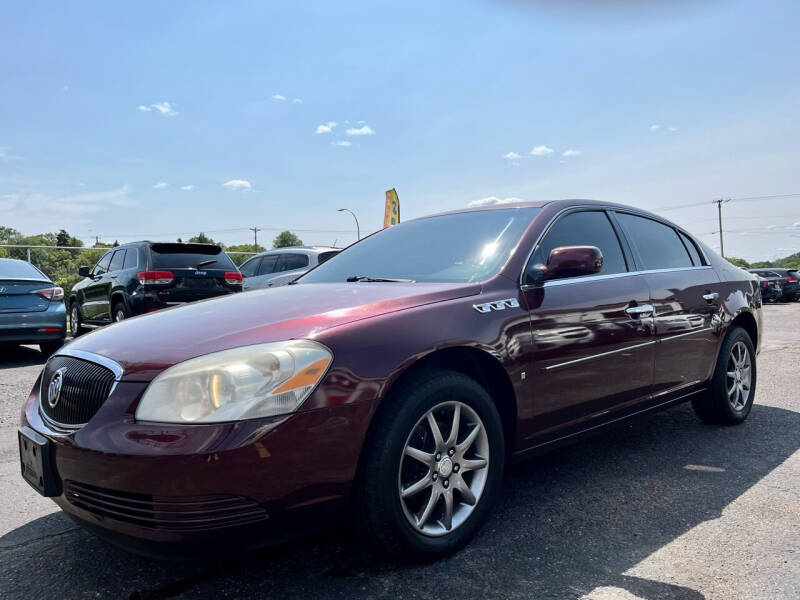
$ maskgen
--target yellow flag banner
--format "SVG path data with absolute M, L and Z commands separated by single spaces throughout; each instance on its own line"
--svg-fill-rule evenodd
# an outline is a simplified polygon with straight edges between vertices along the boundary
M 396 190 L 393 188 L 385 192 L 385 198 L 386 196 L 385 205 L 384 228 L 400 223 L 400 216 L 399 199 Z

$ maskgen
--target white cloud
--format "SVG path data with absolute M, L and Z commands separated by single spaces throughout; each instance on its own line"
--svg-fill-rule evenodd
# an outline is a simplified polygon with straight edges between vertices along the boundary
M 569 149 L 562 154 L 563 157 L 572 157 L 577 156 L 582 154 L 583 152 L 579 150 Z
M 246 180 L 235 179 L 226 182 L 221 185 L 230 190 L 252 190 L 252 184 Z
M 468 207 L 472 208 L 502 204 L 519 202 L 523 202 L 522 199 L 514 197 L 500 198 L 493 196 L 486 197 L 468 202 Z
M 360 124 L 364 124 L 367 122 L 364 120 L 360 120 L 356 122 L 358 123 L 356 124 L 362 125 Z
M 317 126 L 316 130 L 316 134 L 322 134 L 329 133 L 337 126 L 337 122 L 333 121 L 329 121 L 328 123 Z
M 299 98 L 293 98 L 292 101 L 292 103 L 294 103 L 298 104 L 303 103 L 303 100 Z
M 23 158 L 22 156 L 10 154 L 6 149 L 0 147 L 0 161 L 7 161 L 22 160 Z
M 654 124 L 649 127 L 649 129 L 652 131 L 656 131 L 660 129 L 660 125 L 656 124 Z
M 76 223 L 78 219 L 90 214 L 101 212 L 113 207 L 123 207 L 136 206 L 135 202 L 128 197 L 133 188 L 127 184 L 114 189 L 95 192 L 85 192 L 74 194 L 64 194 L 43 192 L 6 194 L 0 197 L 0 208 L 32 222 L 30 226 L 48 226 L 43 224 L 51 222 L 65 223 L 69 222 Z
M 367 125 L 363 125 L 362 127 L 358 128 L 351 128 L 346 131 L 347 135 L 355 136 L 374 135 L 375 131 Z
M 511 151 L 512 152 L 505 153 L 504 158 L 511 160 L 516 160 L 521 158 L 521 156 L 519 153 Z
M 272 97 L 273 99 L 281 101 L 285 101 L 286 99 L 286 97 L 284 95 L 280 94 L 273 94 Z
M 155 189 L 159 189 L 160 190 L 165 189 L 170 185 L 166 182 L 159 182 L 153 185 L 154 190 Z
M 792 227 L 799 228 L 800 228 L 800 221 L 799 221 L 792 224 Z
M 171 103 L 166 101 L 149 104 L 151 105 L 139 105 L 137 110 L 144 112 L 150 112 L 154 111 L 167 116 L 175 116 L 179 114 Z
M 551 148 L 550 148 L 545 145 L 540 145 L 533 148 L 530 152 L 531 155 L 536 156 L 545 156 L 553 153 L 555 151 Z
M 187 185 L 181 186 L 181 188 L 180 189 L 184 191 L 190 191 L 194 190 L 195 186 L 193 184 L 189 184 Z
M 352 142 L 345 140 L 339 140 L 331 142 L 331 145 L 336 146 L 347 147 L 352 146 Z
M 674 132 L 678 130 L 678 128 L 673 126 L 671 126 L 667 128 L 670 132 Z

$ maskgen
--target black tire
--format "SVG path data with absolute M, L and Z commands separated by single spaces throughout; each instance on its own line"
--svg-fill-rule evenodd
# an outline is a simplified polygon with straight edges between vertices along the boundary
M 125 304 L 124 300 L 117 300 L 114 304 L 112 308 L 112 322 L 119 322 L 128 318 L 129 317 L 129 313 Z
M 80 309 L 77 300 L 73 300 L 70 304 L 70 313 L 69 322 L 70 332 L 73 338 L 77 338 L 87 331 L 82 326 L 82 319 L 80 313 Z
M 40 352 L 45 356 L 49 357 L 50 356 L 63 346 L 64 340 L 56 340 L 44 342 L 39 343 Z
M 745 421 L 751 410 L 756 391 L 757 375 L 756 355 L 753 342 L 746 330 L 739 327 L 733 327 L 728 333 L 722 344 L 717 360 L 714 374 L 708 391 L 692 400 L 692 405 L 697 415 L 703 422 L 728 425 L 737 425 Z M 729 390 L 731 385 L 739 379 L 729 379 L 728 373 L 732 358 L 732 352 L 743 347 L 746 350 L 750 366 L 750 377 L 748 395 L 741 408 L 735 408 L 734 403 L 729 397 Z M 734 366 L 734 372 L 741 372 Z M 742 396 L 738 396 L 739 400 L 743 400 Z
M 385 400 L 372 426 L 363 451 L 358 483 L 358 520 L 367 536 L 392 556 L 406 562 L 425 562 L 451 554 L 466 545 L 482 526 L 498 494 L 502 481 L 505 458 L 505 443 L 502 424 L 497 408 L 486 390 L 472 379 L 462 374 L 446 370 L 432 369 L 420 373 L 399 384 Z M 435 537 L 423 533 L 412 525 L 400 495 L 404 453 L 411 437 L 429 411 L 454 401 L 469 407 L 461 409 L 467 416 L 461 421 L 468 434 L 469 408 L 478 417 L 486 434 L 480 441 L 489 451 L 483 487 L 475 504 L 468 507 L 455 484 L 449 491 L 450 497 L 459 499 L 459 505 L 452 509 L 468 513 L 460 523 Z M 466 465 L 467 457 L 463 457 L 465 462 L 461 482 L 469 480 Z M 437 482 L 447 487 L 447 477 L 443 474 Z M 452 474 L 448 477 L 457 484 L 460 479 Z M 452 464 L 456 466 L 457 454 Z M 457 436 L 462 441 L 464 434 Z

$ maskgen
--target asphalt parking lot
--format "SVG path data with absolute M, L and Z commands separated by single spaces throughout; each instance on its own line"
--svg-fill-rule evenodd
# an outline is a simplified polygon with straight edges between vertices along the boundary
M 136 557 L 98 540 L 61 514 L 52 502 L 39 496 L 19 477 L 16 432 L 20 408 L 44 361 L 32 347 L 0 355 L 0 598 L 123 598 L 127 599 L 276 597 L 289 598 L 575 598 L 601 600 L 736 598 L 800 598 L 800 345 L 800 303 L 767 306 L 756 404 L 746 424 L 733 428 L 702 425 L 686 405 L 639 419 L 615 431 L 512 467 L 505 482 L 503 498 L 478 538 L 460 554 L 427 566 L 398 565 L 381 558 L 342 529 L 227 562 L 165 563 Z

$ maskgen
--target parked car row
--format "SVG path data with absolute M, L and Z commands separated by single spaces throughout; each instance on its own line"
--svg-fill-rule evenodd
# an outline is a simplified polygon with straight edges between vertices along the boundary
M 338 521 L 344 510 L 356 510 L 355 522 L 384 550 L 404 560 L 431 560 L 459 550 L 477 533 L 500 493 L 506 464 L 580 438 L 634 416 L 690 401 L 700 420 L 733 426 L 746 420 L 756 392 L 756 361 L 762 335 L 762 297 L 757 279 L 730 264 L 684 230 L 654 214 L 620 205 L 585 200 L 485 206 L 407 221 L 366 237 L 302 276 L 295 285 L 226 296 L 118 324 L 71 342 L 50 359 L 24 405 L 19 436 L 23 478 L 93 532 L 135 551 L 173 557 L 181 553 L 240 551 Z M 221 253 L 179 252 L 149 245 L 132 271 L 149 273 L 131 284 L 137 296 L 147 290 L 152 307 L 167 302 L 157 294 L 175 290 L 221 260 Z M 213 286 L 231 286 L 223 264 Z M 113 303 L 103 299 L 105 319 L 114 314 Z
M 756 275 L 761 283 L 763 300 L 769 302 L 791 302 L 800 300 L 800 274 L 797 269 L 769 268 L 771 269 L 748 269 L 749 272 Z
M 286 285 L 338 253 L 340 249 L 329 247 L 289 247 L 259 253 L 237 268 L 229 256 L 218 245 L 140 241 L 129 243 L 109 249 L 93 267 L 81 266 L 78 272 L 83 278 L 67 294 L 33 265 L 21 260 L 0 259 L 0 343 L 39 344 L 42 352 L 49 355 L 62 345 L 67 334 L 67 322 L 72 336 L 77 337 L 89 330 L 160 309 L 237 292 Z

